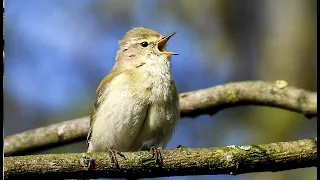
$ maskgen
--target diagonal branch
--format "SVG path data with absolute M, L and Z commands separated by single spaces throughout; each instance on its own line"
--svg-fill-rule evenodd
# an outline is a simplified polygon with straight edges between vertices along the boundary
M 12 136 L 8 136 L 4 138 L 4 156 L 27 154 L 31 152 L 46 149 L 52 147 L 82 140 L 84 140 L 88 132 L 89 128 L 89 117 L 80 118 L 59 123 L 44 127 L 39 128 L 32 130 L 27 131 Z
M 287 85 L 285 81 L 270 82 L 254 81 L 250 81 L 246 82 L 240 82 L 230 83 L 209 88 L 180 94 L 180 101 L 181 117 L 194 117 L 203 114 L 213 114 L 226 108 L 244 105 L 257 105 L 275 107 L 300 113 L 308 117 L 317 116 L 317 93 L 312 92 L 290 86 Z M 28 131 L 14 135 L 5 137 L 4 142 L 4 152 L 5 156 L 23 154 L 45 148 L 61 145 L 79 140 L 85 139 L 89 128 L 89 117 L 84 117 L 79 119 L 67 121 L 60 123 Z
M 209 88 L 180 94 L 180 98 L 181 116 L 197 116 L 203 114 L 213 114 L 223 109 L 237 106 L 250 105 L 256 105 L 274 107 L 288 110 L 300 113 L 308 117 L 313 117 L 317 115 L 317 93 L 312 92 L 297 88 L 292 86 L 288 86 L 286 81 L 267 82 L 259 81 L 249 81 L 245 82 L 240 82 L 230 83 Z
M 123 153 L 126 157 L 126 159 L 119 157 L 117 158 L 121 169 L 117 169 L 110 161 L 108 154 L 102 153 L 57 154 L 23 156 L 9 157 L 4 157 L 4 174 L 5 178 L 10 178 L 21 179 L 32 178 L 44 179 L 53 177 L 58 178 L 123 178 L 133 177 L 138 178 L 156 177 L 175 176 L 228 174 L 233 175 L 255 172 L 280 171 L 298 168 L 313 167 L 317 167 L 316 158 L 317 160 L 317 138 L 286 142 L 281 142 L 268 144 L 258 145 L 232 146 L 216 148 L 205 148 L 201 149 L 179 148 L 172 150 L 167 150 L 163 151 L 163 166 L 160 167 L 154 163 L 149 152 L 131 152 Z

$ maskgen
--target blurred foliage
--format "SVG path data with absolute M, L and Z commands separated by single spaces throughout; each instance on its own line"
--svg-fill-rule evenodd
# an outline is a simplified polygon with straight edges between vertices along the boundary
M 113 66 L 116 51 L 118 47 L 117 43 L 130 28 L 138 26 L 152 28 L 164 34 L 179 31 L 169 43 L 168 48 L 180 53 L 180 56 L 174 57 L 172 70 L 179 92 L 195 90 L 233 81 L 252 80 L 263 80 L 267 81 L 286 80 L 291 85 L 310 90 L 316 91 L 317 55 L 316 28 L 317 0 L 258 0 L 197 0 L 158 0 L 154 1 L 142 0 L 67 0 L 43 0 L 12 0 L 6 1 L 5 38 L 5 72 L 4 87 L 4 136 L 90 114 L 95 97 L 95 88 Z M 201 116 L 194 119 L 188 118 L 181 120 L 173 137 L 167 148 L 174 148 L 180 144 L 187 147 L 203 147 L 275 142 L 315 137 L 317 133 L 315 128 L 316 120 L 307 120 L 302 115 L 273 108 L 252 106 L 233 108 L 220 112 L 212 116 Z M 258 173 L 236 176 L 214 176 L 220 179 L 283 179 L 316 179 L 316 167 L 274 173 Z M 85 152 L 85 141 L 36 153 Z M 176 177 L 167 179 L 211 179 L 213 176 L 197 176 L 195 177 Z

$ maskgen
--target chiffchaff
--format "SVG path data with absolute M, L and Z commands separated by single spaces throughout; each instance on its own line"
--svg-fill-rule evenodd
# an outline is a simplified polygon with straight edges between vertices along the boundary
M 88 145 L 88 152 L 101 152 L 108 151 L 114 161 L 115 153 L 122 155 L 120 152 L 145 150 L 152 150 L 154 156 L 158 160 L 162 160 L 161 154 L 160 150 L 166 146 L 173 133 L 180 115 L 179 110 L 179 97 L 170 71 L 171 67 L 170 55 L 176 55 L 176 53 L 165 51 L 165 44 L 175 33 L 165 36 L 162 35 L 153 30 L 139 27 L 128 31 L 123 39 L 119 41 L 120 48 L 117 52 L 115 65 L 108 75 L 101 82 L 97 89 L 97 99 L 91 116 L 90 129 L 87 139 Z

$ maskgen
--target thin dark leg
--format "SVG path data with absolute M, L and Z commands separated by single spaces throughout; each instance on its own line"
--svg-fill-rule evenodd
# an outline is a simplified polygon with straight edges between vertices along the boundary
M 126 158 L 121 152 L 116 150 L 112 148 L 108 148 L 109 157 L 110 157 L 112 163 L 114 163 L 117 168 L 120 168 L 118 162 L 116 158 L 116 155 L 118 155 L 124 158 L 125 160 Z
M 163 163 L 162 154 L 161 155 L 162 148 L 158 147 L 160 148 L 157 148 L 153 146 L 153 147 L 150 148 L 150 150 L 152 154 L 152 158 L 156 160 L 156 163 L 162 164 Z

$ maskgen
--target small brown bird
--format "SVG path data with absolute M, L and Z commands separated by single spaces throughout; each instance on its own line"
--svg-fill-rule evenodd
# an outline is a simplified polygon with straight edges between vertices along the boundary
M 153 155 L 158 162 L 162 161 L 161 153 L 161 149 L 166 146 L 172 135 L 177 124 L 180 115 L 179 110 L 179 97 L 171 73 L 171 63 L 170 56 L 178 53 L 168 52 L 165 49 L 166 43 L 175 33 L 164 36 L 153 30 L 140 27 L 128 31 L 123 39 L 119 41 L 120 48 L 117 52 L 115 65 L 108 75 L 101 82 L 97 89 L 97 97 L 91 117 L 90 128 L 87 138 L 88 148 L 88 152 L 103 152 L 108 151 L 113 161 L 116 162 L 115 153 L 121 155 L 120 152 L 146 150 L 152 150 Z

